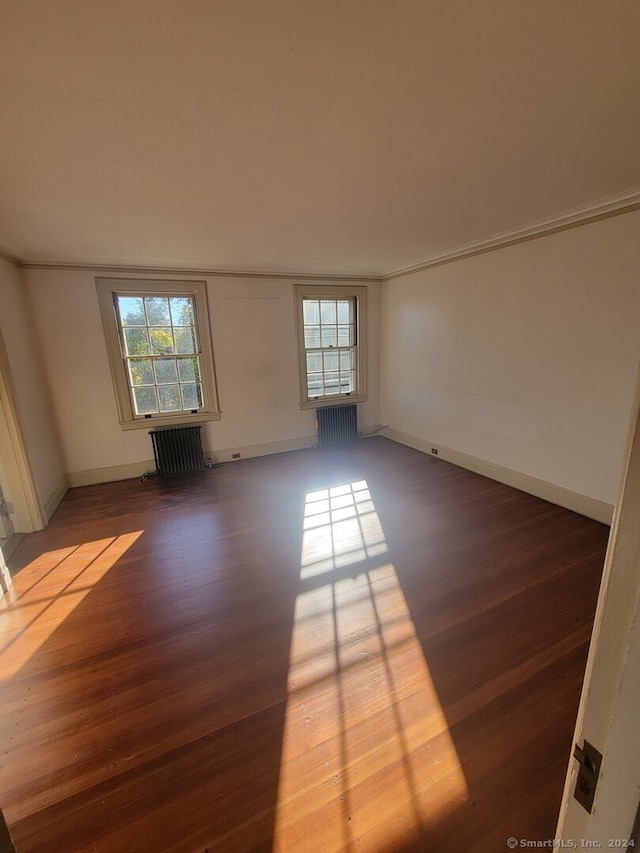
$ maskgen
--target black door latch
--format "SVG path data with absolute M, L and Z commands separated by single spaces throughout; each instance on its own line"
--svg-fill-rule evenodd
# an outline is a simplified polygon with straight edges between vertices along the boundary
M 575 744 L 574 757 L 579 761 L 580 767 L 573 797 L 591 814 L 602 760 L 602 755 L 585 739 L 583 749 Z

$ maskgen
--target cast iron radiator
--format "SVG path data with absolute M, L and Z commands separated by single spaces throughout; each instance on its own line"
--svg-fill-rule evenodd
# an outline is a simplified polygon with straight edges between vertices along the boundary
M 355 404 L 350 404 L 317 409 L 318 443 L 320 448 L 341 446 L 354 443 L 358 441 L 357 418 L 357 408 Z
M 200 425 L 191 425 L 157 429 L 149 431 L 152 439 L 156 467 L 158 474 L 171 474 L 204 469 L 205 465 L 201 442 Z

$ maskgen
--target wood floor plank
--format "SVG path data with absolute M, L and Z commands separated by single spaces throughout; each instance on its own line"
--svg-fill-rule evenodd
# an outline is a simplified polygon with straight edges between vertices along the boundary
M 504 850 L 507 837 L 549 840 L 555 828 L 608 534 L 605 526 L 380 437 L 341 452 L 306 451 L 242 461 L 191 476 L 114 483 L 70 490 L 46 530 L 23 538 L 10 562 L 15 587 L 0 603 L 0 801 L 19 853 L 264 851 L 489 852 Z

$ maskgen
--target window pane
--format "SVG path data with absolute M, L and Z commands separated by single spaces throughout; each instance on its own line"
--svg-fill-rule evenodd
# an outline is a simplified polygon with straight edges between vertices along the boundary
M 183 400 L 183 409 L 190 410 L 196 409 L 202 406 L 202 392 L 200 384 L 185 384 L 181 385 Z
M 323 352 L 323 361 L 324 369 L 325 373 L 333 370 L 337 371 L 339 367 L 338 351 Z
M 352 370 L 344 370 L 340 369 L 340 393 L 351 393 L 354 389 L 355 372 Z
M 351 338 L 352 330 L 353 326 L 346 326 L 342 325 L 338 327 L 338 346 L 350 346 L 354 343 Z
M 156 375 L 156 380 L 158 384 L 177 383 L 177 369 L 175 359 L 158 359 L 155 361 Z
M 331 395 L 340 393 L 339 386 L 339 376 L 338 371 L 325 373 L 324 386 L 324 393 L 327 395 Z
M 307 378 L 308 390 L 308 396 L 310 397 L 323 396 L 323 379 L 321 373 L 309 373 Z
M 155 383 L 155 379 L 151 359 L 137 359 L 129 361 L 129 368 L 130 380 L 132 385 L 149 385 Z
M 303 302 L 303 312 L 304 324 L 319 324 L 320 320 L 319 302 L 316 300 L 305 300 Z
M 348 324 L 353 322 L 353 300 L 339 300 L 337 304 L 338 323 L 343 324 Z
M 354 354 L 352 350 L 340 350 L 339 354 L 340 366 L 341 370 L 349 370 L 353 368 L 353 358 Z
M 142 387 L 134 387 L 133 390 L 136 414 L 140 415 L 157 413 L 159 410 L 155 387 L 144 386 Z
M 346 374 L 341 373 L 341 382 L 340 393 L 352 393 L 355 388 L 355 375 L 353 371 L 351 371 Z
M 322 372 L 322 354 L 317 352 L 312 353 L 307 353 L 306 359 L 307 363 L 307 372 Z
M 355 389 L 355 354 L 353 350 L 349 349 L 344 349 L 339 351 L 340 372 L 340 394 L 352 393 Z
M 178 353 L 193 353 L 196 351 L 194 331 L 193 328 L 180 328 L 174 330 L 174 335 L 176 351 Z
M 322 324 L 336 324 L 336 300 L 322 300 L 320 304 L 321 306 L 321 320 Z
M 170 300 L 171 321 L 174 326 L 191 326 L 195 325 L 195 321 L 193 307 L 193 300 L 189 297 L 172 297 Z
M 169 309 L 169 302 L 168 298 L 160 297 L 145 297 L 145 304 L 148 321 L 148 326 L 167 326 L 171 324 Z
M 150 353 L 148 334 L 147 329 L 133 328 L 123 328 L 126 351 L 127 355 L 146 355 Z
M 160 412 L 180 411 L 182 407 L 180 387 L 177 383 L 173 385 L 160 385 L 157 389 L 160 407 Z
M 337 335 L 337 326 L 322 326 L 321 343 L 321 347 L 336 347 L 338 342 Z
M 178 362 L 179 378 L 181 382 L 195 382 L 199 380 L 199 375 L 197 359 L 195 358 L 180 358 Z
M 305 327 L 304 333 L 305 339 L 305 348 L 320 348 L 320 326 L 312 326 L 310 327 Z
M 153 355 L 165 355 L 174 353 L 174 343 L 172 329 L 170 328 L 157 328 L 149 330 L 152 352 Z
M 118 309 L 123 326 L 132 325 L 146 325 L 146 321 L 143 304 L 143 299 L 138 297 L 126 297 L 118 296 L 117 301 Z

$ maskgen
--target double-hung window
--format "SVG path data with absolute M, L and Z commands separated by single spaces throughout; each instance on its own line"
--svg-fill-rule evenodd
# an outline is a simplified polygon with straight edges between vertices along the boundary
M 204 420 L 218 417 L 215 383 L 205 284 L 201 282 L 97 279 L 97 287 L 121 427 L 125 429 L 145 426 L 187 422 L 191 419 Z
M 363 400 L 366 396 L 365 373 L 365 343 L 366 287 L 356 287 L 308 286 L 296 286 L 296 297 L 300 376 L 301 408 L 308 408 L 332 404 L 344 398 L 351 398 L 355 401 Z

